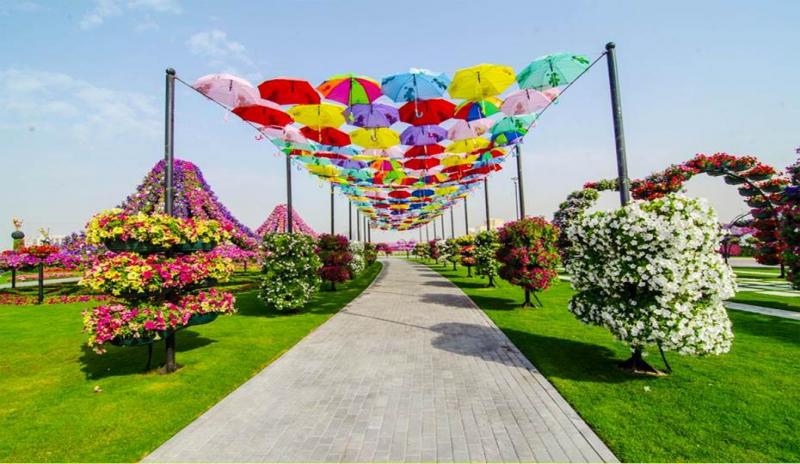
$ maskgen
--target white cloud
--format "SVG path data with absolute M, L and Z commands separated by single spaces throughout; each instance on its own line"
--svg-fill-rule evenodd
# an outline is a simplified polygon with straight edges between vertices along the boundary
M 160 112 L 153 98 L 137 93 L 103 88 L 65 74 L 42 71 L 25 71 L 14 69 L 0 70 L 0 129 L 31 129 L 63 132 L 79 140 L 105 139 L 134 134 L 144 136 L 156 135 L 159 131 L 161 117 Z
M 186 44 L 191 53 L 211 59 L 212 63 L 219 64 L 227 63 L 229 59 L 251 67 L 255 65 L 248 55 L 245 46 L 239 42 L 228 38 L 227 33 L 218 29 L 198 33 L 193 35 L 187 40 Z
M 104 23 L 109 18 L 120 16 L 127 11 L 141 11 L 155 13 L 161 13 L 180 14 L 182 11 L 180 6 L 176 0 L 94 0 L 94 8 L 83 16 L 80 22 L 81 29 L 90 29 Z M 148 20 L 150 23 L 155 24 L 152 20 Z M 141 24 L 136 27 L 138 31 Z

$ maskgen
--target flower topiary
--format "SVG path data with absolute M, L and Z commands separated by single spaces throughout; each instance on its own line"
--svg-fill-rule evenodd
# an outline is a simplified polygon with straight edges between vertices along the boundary
M 265 235 L 263 243 L 265 254 L 262 271 L 264 276 L 260 294 L 260 298 L 270 307 L 280 311 L 301 309 L 319 289 L 321 281 L 317 271 L 322 264 L 316 253 L 316 244 L 314 239 L 307 235 L 299 234 L 275 233 Z
M 321 234 L 318 238 L 318 254 L 322 262 L 322 266 L 318 269 L 318 273 L 323 280 L 330 282 L 331 290 L 335 290 L 336 282 L 341 283 L 346 281 L 351 278 L 348 265 L 352 259 L 352 255 L 349 250 L 349 243 L 347 238 L 341 235 Z
M 496 253 L 496 258 L 501 264 L 499 271 L 500 277 L 525 290 L 525 300 L 522 307 L 534 306 L 530 299 L 531 293 L 538 302 L 537 292 L 549 288 L 551 282 L 557 275 L 556 268 L 560 261 L 556 246 L 559 232 L 558 228 L 541 217 L 527 217 L 517 221 L 509 223 L 499 230 L 498 237 L 499 247 Z
M 498 274 L 499 264 L 495 257 L 498 246 L 498 236 L 497 232 L 489 230 L 480 232 L 475 236 L 475 265 L 477 275 L 488 278 L 488 286 L 495 287 L 494 278 Z

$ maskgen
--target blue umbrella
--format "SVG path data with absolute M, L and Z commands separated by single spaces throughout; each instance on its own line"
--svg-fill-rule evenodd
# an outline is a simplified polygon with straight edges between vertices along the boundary
M 434 190 L 430 189 L 420 189 L 412 192 L 411 195 L 418 198 L 422 198 L 431 196 L 434 194 Z
M 443 73 L 436 73 L 428 70 L 411 68 L 410 72 L 391 75 L 384 78 L 381 86 L 383 93 L 395 102 L 400 102 L 422 100 L 441 97 L 447 89 L 450 83 L 449 77 Z

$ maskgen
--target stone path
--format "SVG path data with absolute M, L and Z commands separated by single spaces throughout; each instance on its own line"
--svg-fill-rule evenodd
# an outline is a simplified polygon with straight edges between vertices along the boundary
M 797 320 L 800 320 L 800 312 L 777 309 L 734 302 L 726 301 L 725 304 L 726 308 L 771 316 Z
M 503 334 L 457 287 L 425 266 L 390 258 L 378 280 L 350 305 L 147 457 L 146 461 L 516 461 L 616 461 L 612 453 L 556 391 Z

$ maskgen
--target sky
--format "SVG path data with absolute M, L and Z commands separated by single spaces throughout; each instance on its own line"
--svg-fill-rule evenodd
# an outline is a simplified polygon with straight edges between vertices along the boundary
M 631 1 L 326 1 L 322 0 L 226 2 L 174 0 L 0 1 L 0 156 L 3 186 L 0 204 L 0 250 L 10 246 L 11 217 L 22 217 L 28 237 L 44 226 L 58 235 L 80 230 L 93 213 L 118 205 L 163 155 L 165 67 L 175 68 L 179 77 L 190 82 L 207 73 L 230 72 L 256 83 L 279 75 L 299 76 L 317 84 L 334 74 L 353 72 L 378 78 L 416 66 L 449 73 L 479 63 L 505 64 L 519 70 L 541 55 L 565 51 L 597 57 L 608 41 L 616 42 L 630 177 L 639 178 L 700 153 L 752 154 L 780 170 L 794 162 L 800 141 L 800 1 L 702 1 L 645 2 Z M 607 69 L 602 61 L 564 94 L 559 103 L 548 110 L 523 144 L 526 213 L 550 217 L 564 197 L 587 181 L 613 177 L 616 171 Z M 256 139 L 253 129 L 180 84 L 176 94 L 176 157 L 196 163 L 222 202 L 244 223 L 255 229 L 285 197 L 284 160 L 268 142 Z M 317 231 L 329 231 L 329 189 L 310 174 L 294 171 L 295 210 Z M 698 177 L 687 183 L 687 194 L 708 198 L 724 221 L 748 209 L 734 189 L 716 178 Z M 515 218 L 513 182 L 516 170 L 512 160 L 489 178 L 490 216 L 506 220 Z M 476 225 L 485 215 L 482 189 L 469 197 L 469 224 Z M 345 197 L 336 196 L 336 232 L 347 234 L 347 205 Z M 373 241 L 418 238 L 417 232 L 373 232 Z M 456 235 L 464 232 L 464 209 L 460 204 L 454 209 Z M 604 194 L 598 207 L 615 207 L 615 193 Z

